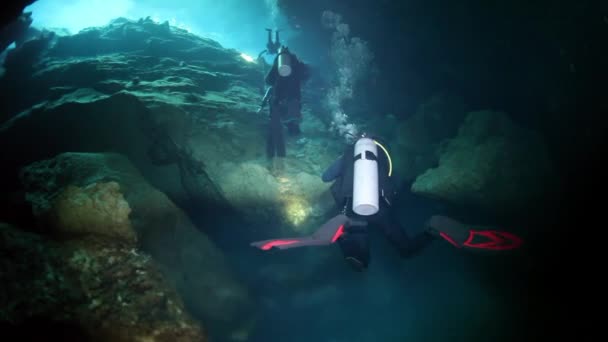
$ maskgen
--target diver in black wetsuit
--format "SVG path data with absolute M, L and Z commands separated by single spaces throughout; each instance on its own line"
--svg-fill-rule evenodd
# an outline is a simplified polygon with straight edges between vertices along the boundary
M 286 125 L 290 135 L 296 135 L 300 133 L 301 109 L 301 86 L 309 77 L 309 67 L 304 63 L 300 61 L 294 53 L 290 52 L 287 47 L 282 46 L 274 60 L 273 65 L 265 78 L 265 83 L 270 87 L 267 91 L 259 111 L 263 108 L 266 103 L 269 103 L 270 113 L 269 129 L 267 139 L 266 149 L 268 158 L 279 157 L 285 157 L 286 153 L 285 148 L 285 142 L 283 132 L 283 125 Z
M 363 271 L 368 267 L 370 260 L 369 227 L 377 227 L 383 232 L 392 245 L 396 247 L 402 257 L 409 257 L 422 249 L 435 239 L 444 239 L 456 247 L 468 250 L 489 251 L 511 250 L 520 246 L 522 242 L 520 238 L 508 232 L 493 230 L 483 226 L 476 229 L 444 216 L 434 215 L 425 223 L 425 231 L 411 238 L 400 225 L 395 216 L 391 201 L 395 193 L 392 178 L 392 163 L 388 151 L 377 139 L 368 137 L 364 134 L 357 139 L 355 144 L 347 146 L 344 153 L 326 169 L 322 176 L 324 182 L 334 181 L 331 187 L 333 197 L 341 213 L 325 223 L 312 236 L 282 238 L 254 242 L 250 245 L 263 250 L 269 250 L 273 248 L 284 249 L 307 246 L 320 246 L 338 243 L 346 260 L 356 271 Z
M 392 177 L 392 166 L 387 153 L 378 153 L 379 148 L 368 148 L 377 143 L 374 139 L 368 138 L 364 142 L 369 144 L 364 151 L 376 150 L 376 153 L 366 152 L 362 154 L 358 151 L 355 157 L 355 145 L 349 145 L 341 156 L 330 165 L 322 175 L 322 181 L 327 182 L 334 181 L 330 189 L 336 205 L 342 213 L 353 220 L 367 223 L 363 225 L 346 227 L 337 241 L 345 258 L 355 269 L 360 270 L 368 267 L 370 256 L 369 234 L 368 230 L 370 226 L 379 228 L 391 243 L 399 252 L 402 257 L 408 257 L 419 251 L 430 243 L 435 237 L 425 232 L 411 238 L 401 226 L 392 209 L 392 199 L 396 193 Z M 377 172 L 369 176 L 373 182 L 377 182 L 377 186 L 371 189 L 378 192 L 378 200 L 373 203 L 375 213 L 370 215 L 362 215 L 355 212 L 353 208 L 354 184 L 354 170 L 355 160 L 360 160 L 367 164 L 368 157 L 377 163 Z M 358 175 L 361 179 L 369 175 Z M 364 173 L 366 169 L 360 168 Z

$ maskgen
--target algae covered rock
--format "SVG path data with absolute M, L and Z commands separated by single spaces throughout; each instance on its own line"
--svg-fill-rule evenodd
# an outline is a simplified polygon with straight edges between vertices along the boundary
M 93 183 L 84 188 L 68 185 L 55 199 L 49 214 L 49 223 L 57 233 L 69 236 L 76 236 L 90 234 L 101 235 L 131 243 L 136 243 L 136 236 L 129 219 L 130 207 L 120 191 L 119 183 L 112 181 L 105 183 Z
M 208 340 L 201 325 L 189 315 L 179 295 L 165 279 L 156 263 L 146 255 L 137 253 L 136 249 L 89 237 L 60 243 L 0 222 L 0 250 L 3 254 L 0 264 L 0 325 L 14 337 L 51 339 L 58 338 L 73 340 L 106 342 L 115 341 L 135 341 L 139 340 L 199 342 Z
M 490 211 L 504 213 L 524 210 L 544 199 L 556 189 L 556 178 L 548 152 L 542 140 L 536 133 L 517 126 L 502 112 L 479 111 L 469 113 L 459 130 L 458 136 L 448 142 L 441 152 L 438 167 L 430 169 L 418 177 L 411 188 L 414 193 L 443 200 L 457 205 L 470 206 Z

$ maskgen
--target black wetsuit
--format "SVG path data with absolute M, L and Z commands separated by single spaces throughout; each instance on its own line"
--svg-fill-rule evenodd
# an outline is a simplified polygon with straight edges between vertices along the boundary
M 324 173 L 322 177 L 324 182 L 334 181 L 331 187 L 331 191 L 338 208 L 346 210 L 345 214 L 353 219 L 367 221 L 369 225 L 362 227 L 345 227 L 344 233 L 337 241 L 340 246 L 344 256 L 347 260 L 352 261 L 364 268 L 368 267 L 370 260 L 370 246 L 368 229 L 375 227 L 381 230 L 394 247 L 398 250 L 402 257 L 409 257 L 429 244 L 434 239 L 430 234 L 422 233 L 414 237 L 410 237 L 395 218 L 391 205 L 392 197 L 395 192 L 393 188 L 392 180 L 388 175 L 388 157 L 378 148 L 378 173 L 380 198 L 379 202 L 380 208 L 379 212 L 370 216 L 360 216 L 352 211 L 353 178 L 354 172 L 354 145 L 349 145 L 341 157 L 334 162 Z
M 294 54 L 290 53 L 292 72 L 289 76 L 283 77 L 278 74 L 278 55 L 275 59 L 272 67 L 265 78 L 265 83 L 273 88 L 269 102 L 270 114 L 270 119 L 269 130 L 267 138 L 267 155 L 271 158 L 275 156 L 284 157 L 286 153 L 283 132 L 283 122 L 285 122 L 290 134 L 295 135 L 300 133 L 299 122 L 301 118 L 301 84 L 308 79 L 309 75 L 308 66 L 299 60 Z

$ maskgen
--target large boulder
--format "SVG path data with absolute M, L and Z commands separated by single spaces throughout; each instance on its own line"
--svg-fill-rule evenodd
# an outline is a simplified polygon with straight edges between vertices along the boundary
M 69 237 L 76 236 L 99 235 L 120 240 L 133 245 L 136 241 L 136 236 L 129 219 L 131 209 L 121 193 L 119 184 L 113 181 L 108 182 L 94 182 L 83 188 L 69 184 L 53 201 L 52 208 L 41 215 L 48 215 L 48 225 L 59 235 Z
M 164 274 L 177 289 L 192 314 L 200 318 L 213 329 L 222 329 L 227 325 L 236 330 L 240 323 L 249 324 L 247 313 L 252 304 L 247 290 L 238 280 L 225 257 L 215 244 L 194 226 L 188 217 L 164 194 L 151 186 L 127 158 L 118 154 L 64 153 L 53 158 L 33 163 L 22 170 L 21 177 L 34 213 L 45 225 L 49 217 L 54 226 L 61 225 L 60 231 L 81 234 L 111 236 L 133 243 L 131 236 L 123 232 L 129 226 L 133 228 L 139 250 L 153 257 Z M 116 193 L 120 189 L 126 203 Z M 105 232 L 101 220 L 107 223 Z M 128 223 L 124 218 L 129 212 Z
M 456 137 L 450 140 L 441 152 L 438 167 L 429 169 L 418 177 L 411 188 L 414 193 L 443 200 L 458 206 L 468 206 L 495 213 L 505 213 L 524 212 L 546 200 L 557 187 L 557 177 L 547 150 L 541 138 L 534 132 L 515 125 L 504 112 L 478 111 L 469 113 L 460 128 Z

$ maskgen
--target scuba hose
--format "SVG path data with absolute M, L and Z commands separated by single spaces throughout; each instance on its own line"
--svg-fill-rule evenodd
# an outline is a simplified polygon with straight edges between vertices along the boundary
M 372 139 L 374 142 L 374 143 L 380 147 L 384 152 L 387 157 L 389 164 L 389 169 L 388 176 L 390 177 L 392 174 L 392 160 L 386 148 L 374 138 Z

